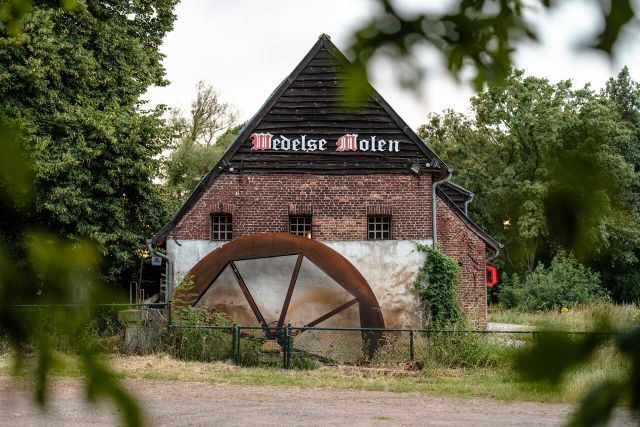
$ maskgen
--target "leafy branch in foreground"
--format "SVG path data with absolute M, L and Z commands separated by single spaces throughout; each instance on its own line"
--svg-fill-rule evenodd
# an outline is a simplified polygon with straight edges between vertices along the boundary
M 0 115 L 0 138 L 4 151 L 0 166 L 0 202 L 3 214 L 0 219 L 0 332 L 13 346 L 16 372 L 20 373 L 26 369 L 35 381 L 35 399 L 44 408 L 48 398 L 47 388 L 50 370 L 56 359 L 49 332 L 53 330 L 73 345 L 75 352 L 81 355 L 89 398 L 94 400 L 100 393 L 112 398 L 121 410 L 126 425 L 142 425 L 140 408 L 111 372 L 102 364 L 90 339 L 78 339 L 79 333 L 86 325 L 85 312 L 95 303 L 102 301 L 105 294 L 97 278 L 101 260 L 100 253 L 91 241 L 69 241 L 43 228 L 42 224 L 34 220 L 34 204 L 32 183 L 33 165 L 25 155 L 20 128 Z M 28 308 L 19 306 L 35 304 L 47 306 L 47 329 L 42 328 L 38 318 Z M 32 368 L 22 367 L 21 362 L 29 351 L 36 351 L 38 363 Z M 80 308 L 56 309 L 56 305 L 67 305 L 71 303 L 78 304 Z
M 631 374 L 622 378 L 605 378 L 587 394 L 575 412 L 569 424 L 571 426 L 593 426 L 606 425 L 615 407 L 622 404 L 625 398 L 631 396 L 631 409 L 640 415 L 640 327 L 635 327 L 628 331 L 620 333 L 612 330 L 606 319 L 597 322 L 593 332 L 571 334 L 557 333 L 552 330 L 540 331 L 537 335 L 537 339 L 533 348 L 522 350 L 515 360 L 516 368 L 525 380 L 534 382 L 543 381 L 556 388 L 560 386 L 563 378 L 571 372 L 590 362 L 598 351 L 607 345 L 629 362 L 631 367 Z
M 507 75 L 512 67 L 512 55 L 521 41 L 537 42 L 538 37 L 535 25 L 525 15 L 532 11 L 553 10 L 563 3 L 557 0 L 485 0 L 481 1 L 463 0 L 456 2 L 444 11 L 437 7 L 432 12 L 414 13 L 404 11 L 391 0 L 376 0 L 379 11 L 369 20 L 355 30 L 349 51 L 354 61 L 347 74 L 354 82 L 346 89 L 347 101 L 356 102 L 366 92 L 366 86 L 356 82 L 366 80 L 368 62 L 377 55 L 385 55 L 394 59 L 395 66 L 400 70 L 397 76 L 401 83 L 415 89 L 428 72 L 419 61 L 420 52 L 425 45 L 440 53 L 450 74 L 458 80 L 465 69 L 470 69 L 474 74 L 473 80 L 476 90 L 480 90 L 485 82 L 500 81 Z M 630 0 L 620 0 L 608 2 L 590 2 L 604 22 L 602 30 L 587 39 L 581 47 L 605 52 L 611 56 L 623 30 L 637 23 Z

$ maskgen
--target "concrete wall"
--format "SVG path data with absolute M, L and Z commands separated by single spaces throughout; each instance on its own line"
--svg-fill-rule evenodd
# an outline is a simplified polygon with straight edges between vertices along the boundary
M 412 284 L 424 260 L 424 254 L 417 251 L 415 242 L 406 240 L 366 241 L 350 240 L 346 241 L 320 241 L 346 257 L 364 276 L 377 298 L 382 310 L 387 327 L 421 327 L 421 310 Z M 277 321 L 295 263 L 296 256 L 236 262 L 238 268 L 267 322 Z M 349 294 L 310 262 L 305 259 L 302 265 L 287 317 L 295 325 L 302 325 L 312 320 L 351 299 Z M 202 303 L 227 313 L 237 322 L 244 325 L 255 324 L 255 318 L 249 309 L 232 273 L 226 269 L 203 298 Z M 167 241 L 167 251 L 174 261 L 176 276 L 178 282 L 203 257 L 224 243 L 204 240 L 175 240 L 170 237 Z M 359 326 L 358 309 L 356 304 L 320 326 Z M 432 240 L 421 240 L 416 242 L 429 245 Z

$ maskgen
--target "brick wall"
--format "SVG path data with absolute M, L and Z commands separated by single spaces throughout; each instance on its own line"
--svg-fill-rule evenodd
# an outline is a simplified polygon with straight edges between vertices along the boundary
M 437 204 L 437 210 L 438 244 L 447 254 L 457 260 L 461 268 L 461 278 L 457 289 L 460 302 L 472 326 L 482 329 L 486 327 L 486 302 L 485 257 L 486 245 L 476 234 L 472 232 L 460 218 L 442 200 L 438 199 Z
M 216 181 L 184 217 L 172 233 L 177 239 L 189 239 L 208 240 L 210 231 L 210 213 L 221 212 L 221 206 L 225 207 L 224 212 L 232 213 L 234 237 L 269 231 L 288 232 L 289 213 L 312 213 L 313 237 L 322 240 L 365 240 L 367 236 L 367 214 L 392 214 L 392 239 L 431 239 L 431 175 L 392 174 L 340 175 L 284 174 L 225 174 L 218 177 Z
M 321 240 L 365 240 L 367 236 L 367 215 L 392 214 L 392 239 L 397 240 L 428 239 L 432 238 L 430 175 L 395 174 L 338 175 L 288 174 L 223 174 L 216 179 L 215 184 L 210 187 L 183 218 L 171 235 L 177 239 L 210 240 L 210 214 L 218 212 L 232 213 L 234 238 L 265 231 L 288 232 L 288 214 L 312 214 L 313 238 Z M 486 324 L 485 245 L 450 209 L 445 203 L 438 200 L 438 240 L 445 252 L 459 261 L 463 270 L 458 292 L 461 303 L 470 320 L 482 329 Z

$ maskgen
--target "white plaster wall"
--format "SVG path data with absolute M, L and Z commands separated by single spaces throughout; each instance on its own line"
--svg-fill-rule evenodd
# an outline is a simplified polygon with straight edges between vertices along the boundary
M 426 254 L 417 251 L 416 243 L 431 244 L 431 240 L 410 241 L 396 240 L 379 241 L 320 241 L 346 257 L 365 277 L 380 304 L 387 327 L 421 327 L 421 311 L 413 286 L 413 282 Z M 237 262 L 239 270 L 268 322 L 277 320 L 295 262 L 295 256 Z M 305 258 L 301 269 L 287 317 L 295 324 L 303 324 L 316 318 L 351 298 L 346 292 Z M 226 307 L 226 311 L 239 323 L 255 322 L 232 275 L 226 270 L 203 299 L 205 305 L 211 305 L 217 308 Z M 167 252 L 174 262 L 177 283 L 203 257 L 224 243 L 198 240 L 178 240 L 168 239 Z M 357 306 L 353 306 L 341 315 L 322 324 L 324 326 L 358 326 L 358 315 Z

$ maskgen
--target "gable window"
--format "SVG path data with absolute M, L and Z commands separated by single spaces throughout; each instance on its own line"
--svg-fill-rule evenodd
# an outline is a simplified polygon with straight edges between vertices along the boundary
M 368 216 L 368 231 L 367 236 L 369 240 L 374 240 L 391 239 L 391 216 L 386 216 L 376 215 L 374 216 Z
M 211 240 L 232 240 L 232 214 L 211 214 Z
M 312 217 L 309 215 L 289 215 L 289 233 L 312 239 Z

